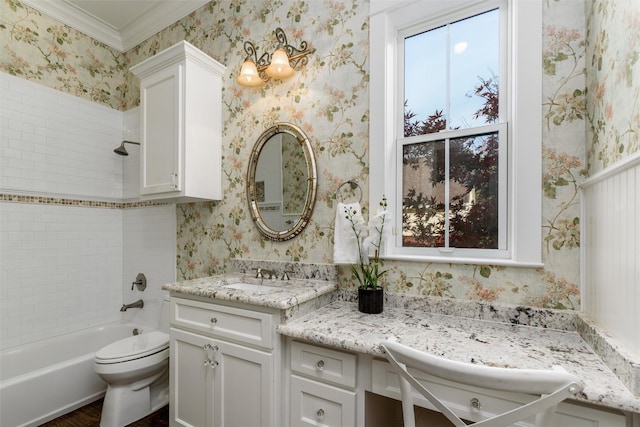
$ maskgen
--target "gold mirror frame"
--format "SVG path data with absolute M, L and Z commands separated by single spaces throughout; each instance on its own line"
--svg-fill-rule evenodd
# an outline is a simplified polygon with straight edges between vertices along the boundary
M 248 205 L 254 223 L 261 234 L 268 239 L 276 241 L 285 241 L 293 238 L 302 232 L 309 222 L 315 205 L 318 178 L 315 157 L 310 141 L 304 132 L 298 127 L 289 123 L 277 123 L 262 133 L 256 142 L 250 156 L 248 167 L 246 184 Z M 262 217 L 258 203 L 256 184 L 256 172 L 260 155 L 268 141 L 275 135 L 285 133 L 293 136 L 300 145 L 303 151 L 306 164 L 307 176 L 306 195 L 303 209 L 297 221 L 285 230 L 276 230 L 270 227 Z

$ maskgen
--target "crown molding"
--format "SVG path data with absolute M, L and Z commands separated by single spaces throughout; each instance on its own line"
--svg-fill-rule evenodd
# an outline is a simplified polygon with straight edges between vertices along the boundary
M 147 13 L 141 16 L 123 28 L 120 33 L 123 41 L 123 51 L 127 51 L 136 46 L 150 37 L 208 3 L 210 0 L 193 0 L 189 1 L 168 1 L 152 9 Z
M 50 17 L 63 23 L 121 52 L 125 52 L 134 47 L 163 29 L 206 4 L 210 0 L 170 1 L 160 2 L 146 13 L 138 17 L 118 31 L 116 28 L 94 15 L 89 13 L 67 0 L 21 0 L 27 5 Z

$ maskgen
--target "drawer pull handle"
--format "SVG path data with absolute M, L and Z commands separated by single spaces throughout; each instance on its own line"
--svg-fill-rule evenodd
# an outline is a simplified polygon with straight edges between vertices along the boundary
M 472 398 L 470 401 L 470 406 L 475 409 L 478 410 L 482 409 L 481 408 L 481 404 L 478 398 Z
M 317 410 L 316 415 L 318 419 L 323 419 L 324 415 L 324 411 L 322 408 Z
M 319 360 L 318 362 L 317 360 L 316 367 L 317 369 L 322 371 L 324 367 L 325 363 L 323 360 Z
M 218 319 L 214 317 L 210 319 L 210 323 L 213 325 L 215 325 L 218 321 Z

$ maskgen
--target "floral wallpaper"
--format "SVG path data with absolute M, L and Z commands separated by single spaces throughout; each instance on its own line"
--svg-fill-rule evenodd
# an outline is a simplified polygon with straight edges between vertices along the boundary
M 586 54 L 587 80 L 587 151 L 589 170 L 591 174 L 598 172 L 640 150 L 640 3 L 636 0 L 588 0 L 586 13 L 589 29 Z
M 179 280 L 226 272 L 231 258 L 332 262 L 336 191 L 344 181 L 356 179 L 363 190 L 363 205 L 368 205 L 368 151 L 368 141 L 369 63 L 368 2 L 364 0 L 249 0 L 230 2 L 214 0 L 123 55 L 12 0 L 1 0 L 0 30 L 3 51 L 0 61 L 1 70 L 124 110 L 139 104 L 137 81 L 126 69 L 184 38 L 228 67 L 223 84 L 223 157 L 224 201 L 178 205 L 177 266 Z M 639 28 L 637 0 L 544 0 L 544 50 L 540 54 L 544 65 L 543 96 L 543 223 L 542 232 L 544 269 L 472 265 L 458 265 L 385 261 L 387 291 L 568 309 L 579 309 L 579 186 L 590 166 L 593 172 L 638 149 L 639 80 L 638 73 L 638 31 L 623 31 L 628 27 Z M 279 121 L 292 122 L 307 132 L 315 152 L 319 175 L 318 195 L 312 221 L 302 235 L 283 243 L 262 240 L 246 208 L 245 179 L 250 150 L 262 131 Z M 246 39 L 255 42 L 259 53 L 275 49 L 274 28 L 282 26 L 293 46 L 305 40 L 316 49 L 307 66 L 286 81 L 270 81 L 258 89 L 241 88 L 234 81 L 245 55 L 242 46 Z M 351 289 L 355 286 L 348 268 L 340 267 L 341 286 Z
M 128 105 L 124 103 L 125 94 L 128 90 L 123 81 L 128 69 L 124 54 L 90 38 L 66 25 L 62 24 L 15 0 L 0 0 L 0 71 L 37 82 L 58 90 L 121 110 L 126 110 L 136 105 Z

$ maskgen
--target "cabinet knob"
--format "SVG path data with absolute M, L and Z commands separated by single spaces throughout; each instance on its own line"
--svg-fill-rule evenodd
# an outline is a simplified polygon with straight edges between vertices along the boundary
M 472 398 L 470 401 L 470 406 L 473 408 L 478 410 L 481 409 L 481 403 L 478 398 Z
M 325 363 L 323 360 L 318 360 L 316 364 L 316 368 L 319 370 L 323 370 Z
M 215 369 L 219 364 L 220 363 L 215 360 L 213 360 L 206 358 L 205 357 L 203 364 L 206 367 L 210 367 L 211 369 Z
M 210 321 L 211 324 L 214 325 L 217 323 L 218 319 L 214 317 L 215 318 L 211 318 Z
M 316 415 L 318 419 L 322 419 L 324 416 L 324 411 L 322 408 L 317 410 Z

